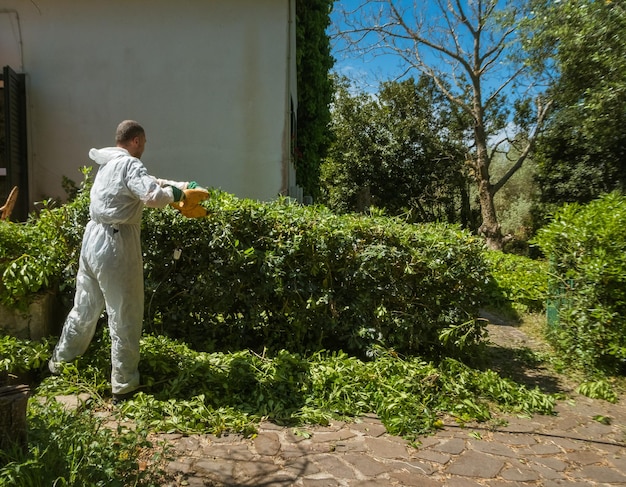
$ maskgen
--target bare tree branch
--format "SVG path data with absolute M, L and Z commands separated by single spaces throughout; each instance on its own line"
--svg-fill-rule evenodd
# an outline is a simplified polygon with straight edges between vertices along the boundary
M 552 105 L 552 100 L 549 100 L 544 104 L 540 98 L 537 101 L 537 120 L 525 146 L 517 160 L 492 188 L 493 194 L 496 194 L 521 167 L 534 147 L 538 133 Z
M 488 150 L 489 139 L 499 126 L 489 121 L 500 108 L 504 94 L 529 70 L 522 62 L 512 65 L 508 64 L 508 54 L 516 40 L 517 22 L 523 14 L 515 0 L 435 0 L 431 2 L 414 2 L 411 9 L 397 0 L 364 0 L 344 18 L 347 28 L 341 33 L 347 47 L 369 53 L 378 50 L 396 55 L 405 65 L 404 74 L 414 69 L 431 79 L 442 93 L 473 120 L 473 141 L 468 146 L 467 163 L 474 175 L 478 188 L 483 222 L 481 226 L 490 246 L 497 248 L 501 246 L 502 238 L 492 197 L 519 169 L 530 154 L 551 104 L 538 99 L 534 129 L 521 153 L 502 178 L 493 186 L 490 181 L 490 166 L 493 156 L 503 147 L 504 141 L 497 141 L 494 150 Z M 368 42 L 370 51 L 362 51 L 362 45 Z

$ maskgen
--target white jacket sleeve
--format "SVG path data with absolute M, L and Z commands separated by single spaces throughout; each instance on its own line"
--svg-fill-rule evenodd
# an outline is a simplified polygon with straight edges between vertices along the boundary
M 156 178 L 148 174 L 146 168 L 139 160 L 135 160 L 128 168 L 126 176 L 126 183 L 129 190 L 134 194 L 147 206 L 153 208 L 162 208 L 175 201 L 173 191 L 171 187 L 162 187 Z
M 182 182 L 164 179 L 155 178 L 160 187 L 174 186 L 183 191 L 186 189 L 189 183 L 187 182 Z

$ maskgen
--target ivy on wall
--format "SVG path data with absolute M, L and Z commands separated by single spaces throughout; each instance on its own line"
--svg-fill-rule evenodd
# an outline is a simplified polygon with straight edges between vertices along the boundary
M 328 74 L 335 61 L 330 53 L 330 41 L 326 31 L 330 23 L 330 15 L 334 0 L 296 0 L 297 21 L 296 26 L 296 48 L 298 95 L 297 128 L 294 157 L 296 169 L 296 181 L 303 189 L 305 195 L 318 197 L 320 188 L 320 165 L 329 144 L 330 103 L 332 98 L 332 83 Z

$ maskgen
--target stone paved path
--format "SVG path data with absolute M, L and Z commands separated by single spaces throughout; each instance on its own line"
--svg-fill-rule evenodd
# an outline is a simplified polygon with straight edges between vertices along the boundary
M 323 487 L 345 486 L 494 487 L 518 486 L 567 487 L 626 486 L 626 396 L 614 404 L 569 393 L 568 398 L 558 403 L 555 415 L 526 418 L 506 416 L 493 423 L 501 426 L 491 428 L 484 423 L 459 427 L 452 422 L 431 436 L 422 437 L 419 445 L 411 445 L 405 440 L 387 434 L 383 425 L 375 416 L 366 416 L 353 423 L 333 422 L 329 427 L 282 428 L 270 423 L 262 423 L 257 437 L 248 439 L 233 435 L 223 437 L 168 435 L 163 436 L 172 447 L 176 458 L 166 466 L 172 480 L 166 486 L 284 486 Z M 503 340 L 523 345 L 526 339 L 519 330 L 498 328 L 494 334 L 513 334 L 516 338 L 504 336 Z
M 210 435 L 192 436 L 170 435 L 165 438 L 174 447 L 177 458 L 167 466 L 168 473 L 176 479 L 168 486 L 302 486 L 309 487 L 356 486 L 438 486 L 461 487 L 486 486 L 494 487 L 515 486 L 626 486 L 626 409 L 622 402 L 616 405 L 580 397 L 558 404 L 558 415 L 527 418 L 507 417 L 508 424 L 494 429 L 478 424 L 461 428 L 450 424 L 432 436 L 422 437 L 420 445 L 415 446 L 400 438 L 386 434 L 384 427 L 376 417 L 367 416 L 354 423 L 336 422 L 327 427 L 301 428 L 297 430 L 278 427 L 270 423 L 262 424 L 256 439 L 245 439 L 237 435 L 218 437 Z M 599 415 L 610 419 L 611 424 L 603 424 L 593 418 Z
M 173 459 L 166 464 L 167 479 L 163 487 L 196 486 L 319 487 L 398 486 L 435 487 L 510 487 L 529 486 L 552 487 L 626 487 L 626 394 L 615 404 L 587 398 L 573 392 L 573 384 L 564 377 L 557 376 L 540 364 L 532 366 L 519 361 L 516 352 L 526 348 L 539 349 L 543 344 L 537 343 L 518 328 L 495 322 L 490 316 L 489 332 L 494 348 L 502 363 L 492 365 L 523 383 L 540 386 L 544 391 L 565 393 L 566 398 L 558 402 L 554 415 L 531 417 L 501 416 L 488 423 L 475 423 L 462 427 L 451 421 L 432 435 L 422 437 L 416 445 L 389 434 L 379 419 L 371 414 L 351 423 L 335 422 L 326 427 L 283 428 L 270 423 L 261 423 L 257 437 L 200 435 L 184 436 L 179 434 L 159 435 L 151 439 L 165 442 L 170 446 Z M 88 393 L 77 396 L 61 396 L 56 398 L 70 408 L 78 407 L 89 398 Z

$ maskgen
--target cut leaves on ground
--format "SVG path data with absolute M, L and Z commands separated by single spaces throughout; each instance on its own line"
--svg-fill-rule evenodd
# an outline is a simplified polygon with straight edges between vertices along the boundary
M 502 377 L 490 370 L 480 371 L 449 357 L 436 364 L 417 357 L 402 357 L 390 350 L 378 348 L 371 360 L 365 361 L 341 352 L 320 351 L 307 357 L 283 350 L 271 356 L 245 351 L 230 353 L 212 353 L 195 351 L 184 343 L 160 336 L 145 336 L 142 342 L 142 376 L 145 385 L 134 399 L 125 403 L 120 410 L 123 415 L 154 431 L 167 432 L 222 434 L 226 432 L 253 434 L 259 421 L 268 420 L 284 425 L 325 424 L 334 418 L 348 419 L 371 413 L 378 414 L 390 434 L 413 438 L 431 432 L 444 418 L 462 423 L 489 420 L 497 410 L 527 415 L 552 413 L 554 399 L 537 388 L 531 389 Z M 92 391 L 95 397 L 107 398 L 108 378 L 104 376 L 108 338 L 104 332 L 90 352 L 66 368 L 60 377 L 49 377 L 40 386 L 37 393 L 50 395 Z M 104 400 L 94 407 L 107 407 Z

